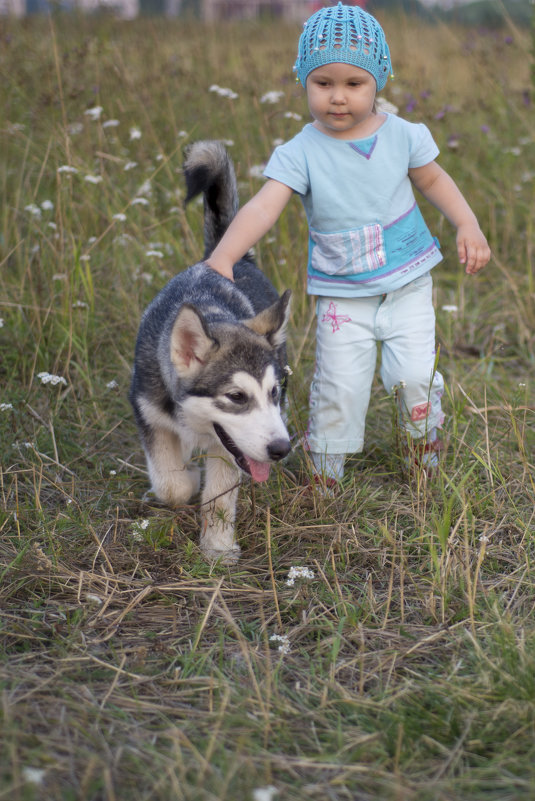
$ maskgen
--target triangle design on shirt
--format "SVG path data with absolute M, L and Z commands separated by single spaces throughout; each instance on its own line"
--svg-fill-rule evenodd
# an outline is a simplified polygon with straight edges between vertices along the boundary
M 371 157 L 377 143 L 378 138 L 377 134 L 372 137 L 364 140 L 360 140 L 358 145 L 353 142 L 348 142 L 349 145 L 355 152 L 369 160 Z

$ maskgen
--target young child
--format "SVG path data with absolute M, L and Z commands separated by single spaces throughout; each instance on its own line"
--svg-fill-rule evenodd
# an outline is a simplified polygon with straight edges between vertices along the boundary
M 318 297 L 316 365 L 311 387 L 308 441 L 317 478 L 330 487 L 343 477 L 345 455 L 363 450 L 365 420 L 375 367 L 377 342 L 382 342 L 381 376 L 386 392 L 396 391 L 401 402 L 401 423 L 418 464 L 425 469 L 437 464 L 438 431 L 444 420 L 440 402 L 444 383 L 435 366 L 435 321 L 430 270 L 442 259 L 438 244 L 429 231 L 415 201 L 413 186 L 439 209 L 457 230 L 457 253 L 468 274 L 476 274 L 490 259 L 490 250 L 476 218 L 454 181 L 435 161 L 439 151 L 427 127 L 377 110 L 374 100 L 392 72 L 389 49 L 380 24 L 362 8 L 340 4 L 317 11 L 307 21 L 299 41 L 295 72 L 306 91 L 312 122 L 288 142 L 276 148 L 265 170 L 267 181 L 258 193 L 241 209 L 207 263 L 232 281 L 234 264 L 273 226 L 294 192 L 300 196 L 309 223 L 308 292 Z

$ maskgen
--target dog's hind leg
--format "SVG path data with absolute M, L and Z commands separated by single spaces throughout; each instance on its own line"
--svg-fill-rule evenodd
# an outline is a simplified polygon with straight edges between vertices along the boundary
M 237 562 L 240 554 L 240 547 L 235 539 L 235 520 L 238 489 L 240 481 L 240 472 L 229 460 L 228 454 L 222 455 L 212 453 L 207 455 L 205 478 L 205 484 L 202 495 L 201 508 L 201 531 L 200 546 L 202 551 L 207 558 L 213 560 L 220 560 L 225 564 L 232 564 Z
M 179 437 L 176 433 L 160 428 L 152 428 L 150 439 L 145 444 L 145 450 L 149 475 L 154 493 L 159 500 L 172 507 L 188 502 L 200 489 L 200 468 L 187 465 L 184 458 L 182 445 Z

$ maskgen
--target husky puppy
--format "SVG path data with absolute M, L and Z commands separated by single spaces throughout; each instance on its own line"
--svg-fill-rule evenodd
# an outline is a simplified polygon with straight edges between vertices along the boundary
M 280 406 L 286 376 L 285 331 L 289 313 L 290 291 L 280 297 L 249 254 L 234 265 L 234 283 L 200 262 L 172 278 L 145 310 L 137 338 L 133 378 L 129 394 L 146 457 L 153 492 L 159 500 L 172 507 L 187 502 L 200 488 L 200 469 L 189 461 L 199 450 L 206 453 L 204 487 L 202 491 L 200 545 L 206 557 L 231 563 L 238 560 L 240 549 L 235 539 L 235 514 L 239 481 L 244 472 L 257 481 L 267 480 L 271 464 L 290 453 L 289 436 L 281 416 Z M 184 166 L 187 190 L 186 202 L 202 192 L 204 196 L 204 259 L 209 256 L 237 211 L 238 199 L 234 167 L 223 145 L 215 140 L 194 143 L 187 151 Z

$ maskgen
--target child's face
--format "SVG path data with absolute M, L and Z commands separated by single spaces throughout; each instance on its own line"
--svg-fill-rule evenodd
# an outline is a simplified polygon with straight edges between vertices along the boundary
M 317 68 L 308 75 L 306 83 L 307 98 L 310 111 L 315 121 L 315 126 L 324 133 L 336 138 L 347 139 L 362 138 L 368 134 L 367 130 L 374 121 L 374 105 L 377 88 L 375 78 L 368 72 L 356 66 L 335 62 Z

